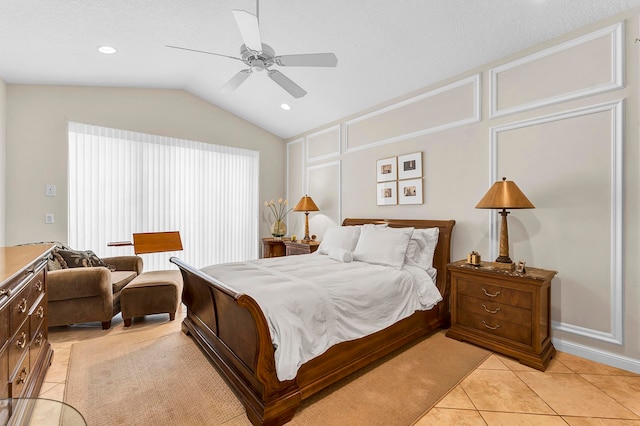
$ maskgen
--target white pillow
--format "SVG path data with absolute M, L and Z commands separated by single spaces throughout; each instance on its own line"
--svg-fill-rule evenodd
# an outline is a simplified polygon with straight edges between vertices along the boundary
M 339 261 L 343 263 L 350 263 L 353 259 L 353 255 L 351 251 L 346 250 L 338 248 L 331 248 L 328 253 L 328 257 L 333 260 Z
M 360 232 L 360 228 L 353 226 L 337 226 L 328 229 L 324 235 L 317 252 L 321 254 L 328 255 L 331 249 L 343 249 L 352 252 L 356 246 Z
M 356 225 L 356 226 L 364 229 L 377 228 L 387 228 L 389 224 L 385 223 L 381 223 L 383 224 L 370 224 Z
M 405 262 L 407 265 L 416 266 L 421 268 L 428 272 L 433 268 L 433 258 L 439 235 L 439 228 L 435 227 L 436 228 L 415 229 L 408 244 L 405 258 Z
M 360 236 L 357 245 L 353 253 L 354 260 L 375 264 L 390 266 L 397 269 L 401 269 L 403 264 L 408 244 L 414 230 L 414 228 L 362 228 Z

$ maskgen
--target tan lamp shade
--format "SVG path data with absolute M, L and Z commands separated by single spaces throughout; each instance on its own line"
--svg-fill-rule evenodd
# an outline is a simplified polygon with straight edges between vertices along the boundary
M 308 215 L 310 211 L 319 211 L 319 209 L 312 199 L 308 195 L 304 195 L 300 200 L 296 206 L 294 207 L 294 211 L 303 212 L 305 213 L 305 235 L 302 241 L 305 242 L 310 242 L 309 230 L 309 226 Z
M 501 209 L 501 224 L 500 233 L 499 256 L 493 264 L 494 267 L 499 267 L 512 268 L 513 264 L 509 256 L 509 243 L 507 217 L 509 213 L 506 209 L 528 209 L 535 208 L 533 204 L 527 198 L 513 181 L 507 181 L 505 176 L 501 181 L 496 182 L 492 186 L 476 206 L 476 208 L 487 209 Z
M 495 182 L 489 190 L 475 207 L 485 209 L 526 209 L 535 208 L 533 204 L 527 198 L 513 181 L 507 181 L 505 176 L 501 181 Z
M 312 199 L 312 198 L 307 195 L 304 195 L 300 200 L 296 206 L 294 207 L 294 211 L 302 212 L 319 211 L 319 209 L 316 205 Z

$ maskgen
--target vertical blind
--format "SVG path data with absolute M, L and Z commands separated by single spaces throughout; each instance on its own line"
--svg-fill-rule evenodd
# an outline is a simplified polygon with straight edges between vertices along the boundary
M 132 241 L 132 233 L 145 232 L 180 231 L 184 249 L 180 252 L 149 254 L 142 255 L 146 271 L 172 268 L 168 257 L 176 256 L 197 267 L 224 262 L 241 261 L 258 257 L 258 189 L 259 155 L 257 151 L 84 124 L 69 122 L 68 130 L 69 136 L 69 245 L 75 249 L 92 250 L 102 257 L 133 254 L 133 247 L 107 247 L 108 243 L 114 241 Z

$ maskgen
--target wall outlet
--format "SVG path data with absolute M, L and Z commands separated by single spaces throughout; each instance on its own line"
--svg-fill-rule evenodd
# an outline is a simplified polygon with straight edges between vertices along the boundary
M 48 224 L 53 224 L 54 222 L 54 214 L 50 213 L 46 213 L 45 216 L 45 223 Z
M 56 185 L 52 184 L 46 184 L 45 195 L 48 196 L 52 197 L 56 196 Z

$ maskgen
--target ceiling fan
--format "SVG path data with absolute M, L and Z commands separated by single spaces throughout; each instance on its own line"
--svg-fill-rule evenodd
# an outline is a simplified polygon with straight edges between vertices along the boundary
M 256 16 L 244 10 L 233 10 L 233 14 L 242 37 L 244 43 L 240 48 L 240 57 L 237 57 L 189 48 L 167 45 L 166 47 L 225 57 L 241 61 L 249 67 L 240 71 L 219 90 L 224 93 L 230 93 L 237 89 L 253 72 L 266 70 L 270 78 L 295 98 L 300 98 L 308 94 L 305 90 L 279 71 L 270 68 L 275 65 L 287 66 L 335 67 L 338 59 L 334 53 L 325 53 L 282 55 L 277 56 L 273 48 L 266 44 L 262 43 L 259 28 L 259 0 L 256 0 Z

